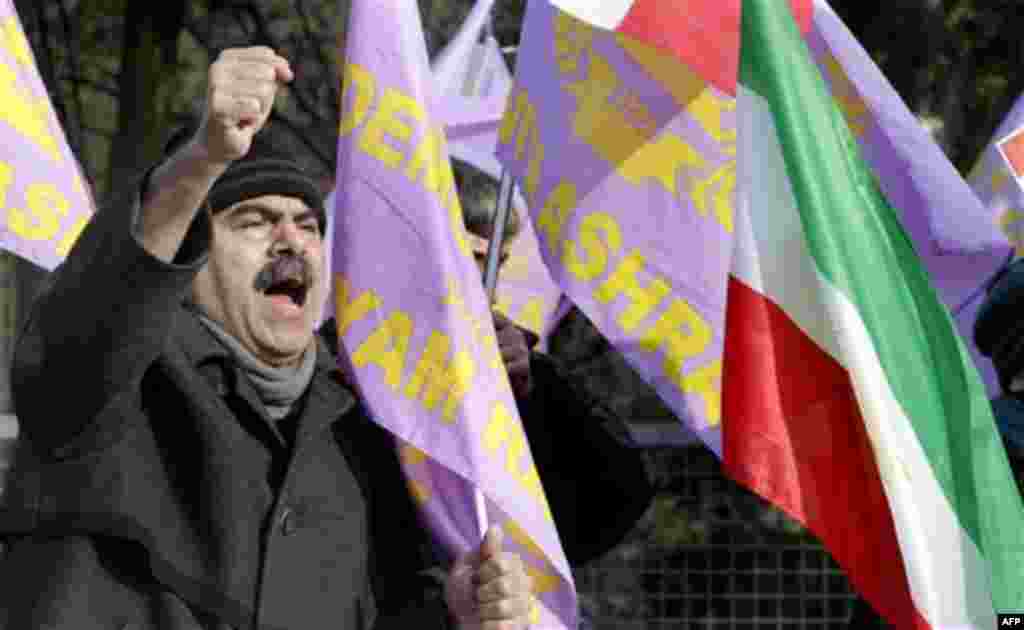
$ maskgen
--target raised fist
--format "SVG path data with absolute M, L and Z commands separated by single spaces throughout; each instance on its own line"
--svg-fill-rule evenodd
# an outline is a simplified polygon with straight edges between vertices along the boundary
M 248 152 L 255 134 L 264 126 L 273 108 L 278 87 L 292 80 L 294 76 L 288 61 L 267 47 L 225 49 L 210 67 L 208 76 L 206 108 L 195 139 L 205 150 L 206 156 L 211 162 L 227 164 L 242 157 Z

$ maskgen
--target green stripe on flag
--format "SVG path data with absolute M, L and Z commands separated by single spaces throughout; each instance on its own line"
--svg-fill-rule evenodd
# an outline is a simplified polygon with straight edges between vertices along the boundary
M 912 424 L 937 479 L 963 527 L 990 563 L 995 606 L 1024 609 L 1024 513 L 980 378 L 900 224 L 897 213 L 888 204 L 815 65 L 787 7 L 776 0 L 745 0 L 742 12 L 740 83 L 764 98 L 770 106 L 809 249 L 822 275 L 856 307 L 872 340 L 890 387 Z

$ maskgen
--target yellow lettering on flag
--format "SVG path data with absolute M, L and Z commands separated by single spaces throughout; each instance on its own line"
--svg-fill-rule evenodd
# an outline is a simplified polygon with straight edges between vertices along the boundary
M 60 230 L 60 217 L 67 215 L 70 205 L 66 197 L 54 186 L 48 183 L 32 183 L 25 189 L 25 200 L 28 206 L 23 209 L 10 202 L 8 194 L 13 183 L 15 174 L 13 167 L 8 163 L 0 161 L 0 209 L 6 209 L 8 214 L 7 226 L 10 231 L 25 240 L 42 241 L 54 239 Z
M 710 205 L 713 210 L 715 217 L 727 232 L 732 233 L 733 229 L 733 195 L 736 183 L 736 162 L 734 158 L 717 169 L 711 174 L 705 178 L 695 177 L 691 179 L 692 184 L 691 197 L 695 206 L 702 217 L 707 217 Z
M 439 129 L 433 129 L 424 135 L 411 156 L 405 168 L 405 175 L 415 184 L 423 174 L 423 186 L 429 191 L 439 196 L 443 201 L 449 191 L 446 186 L 447 180 L 443 173 L 447 163 L 444 157 L 444 139 L 443 132 Z
M 349 280 L 338 273 L 335 278 L 335 293 L 336 319 L 339 336 L 344 336 L 352 324 L 363 319 L 372 312 L 380 308 L 382 304 L 380 297 L 371 290 L 366 290 L 356 298 L 352 294 L 353 292 Z
M 544 148 L 540 140 L 536 109 L 525 90 L 520 90 L 510 97 L 509 105 L 503 117 L 499 132 L 500 141 L 505 144 L 511 142 L 515 133 L 515 160 L 521 160 L 529 143 L 529 161 L 527 167 L 527 175 L 522 185 L 529 204 L 535 203 L 540 180 L 541 164 L 544 157 Z
M 566 269 L 582 282 L 591 282 L 604 273 L 608 263 L 609 255 L 618 252 L 622 244 L 621 228 L 611 215 L 601 212 L 595 212 L 584 217 L 580 225 L 579 235 L 580 245 L 571 240 L 566 240 L 562 259 Z M 581 259 L 579 252 L 580 247 L 586 252 L 585 258 Z
M 442 398 L 446 398 L 442 415 L 444 421 L 449 423 L 455 420 L 455 410 L 469 391 L 475 371 L 474 364 L 468 352 L 464 350 L 457 351 L 451 361 L 446 362 L 451 342 L 448 336 L 438 331 L 434 331 L 429 338 L 423 352 L 405 389 L 406 396 L 414 399 L 422 393 L 420 400 L 426 411 L 433 411 Z
M 454 281 L 449 281 L 448 289 L 443 300 L 445 305 L 454 307 L 457 316 L 466 326 L 470 333 L 471 338 L 482 347 L 481 356 L 485 357 L 491 356 L 489 366 L 496 370 L 503 370 L 503 365 L 496 339 L 488 322 L 482 322 L 471 312 L 459 290 L 458 284 Z
M 535 499 L 542 512 L 549 521 L 553 520 L 536 468 L 531 466 L 525 470 L 522 469 L 522 459 L 529 450 L 523 430 L 503 403 L 499 402 L 494 405 L 491 416 L 482 435 L 482 440 L 485 450 L 493 454 L 504 446 L 506 450 L 505 469 L 518 483 L 523 490 Z
M 537 224 L 538 232 L 546 236 L 552 252 L 557 254 L 561 245 L 561 235 L 567 220 L 578 204 L 576 186 L 570 181 L 563 179 L 549 195 L 537 217 Z
M 729 155 L 734 155 L 736 151 L 737 131 L 736 126 L 728 127 L 723 124 L 727 113 L 735 111 L 736 107 L 735 99 L 718 96 L 711 88 L 706 88 L 688 105 L 687 110 L 697 121 L 708 135 L 716 141 L 723 152 Z
M 62 160 L 59 143 L 50 126 L 48 103 L 46 99 L 33 100 L 30 94 L 24 94 L 18 82 L 17 74 L 7 64 L 0 62 L 0 104 L 0 120 L 13 128 L 28 140 L 36 145 L 55 162 L 60 164 Z
M 682 392 L 697 394 L 701 396 L 705 404 L 705 414 L 707 422 L 710 427 L 717 427 L 721 421 L 721 382 L 722 370 L 721 359 L 717 359 L 683 376 L 681 383 Z
M 427 116 L 421 104 L 407 95 L 389 86 L 383 93 L 377 108 L 365 125 L 360 141 L 360 148 L 386 165 L 392 168 L 397 168 L 405 155 L 389 144 L 388 140 L 408 142 L 413 132 L 411 122 L 423 122 Z M 399 115 L 404 116 L 404 121 Z
M 645 288 L 639 285 L 637 275 L 644 267 L 646 261 L 640 250 L 634 250 L 622 260 L 616 269 L 594 293 L 594 297 L 599 303 L 606 304 L 623 295 L 629 299 L 629 304 L 617 320 L 624 332 L 633 332 L 654 310 L 658 305 L 671 291 L 671 287 L 662 277 L 654 277 Z
M 663 350 L 665 354 L 663 368 L 665 376 L 679 387 L 681 391 L 686 392 L 686 384 L 681 376 L 683 367 L 685 361 L 702 353 L 711 341 L 711 329 L 707 322 L 683 298 L 675 298 L 667 309 L 643 335 L 639 343 L 645 351 L 652 352 Z
M 384 371 L 384 382 L 397 391 L 405 365 L 405 360 L 414 326 L 413 321 L 407 313 L 397 310 L 392 312 L 388 318 L 382 321 L 366 340 L 359 346 L 352 356 L 353 364 L 359 369 L 371 364 L 375 364 Z
M 564 12 L 557 12 L 555 18 L 555 54 L 557 67 L 562 74 L 575 74 L 579 70 L 584 53 L 589 52 L 596 30 L 588 24 Z
M 35 68 L 30 45 L 15 16 L 9 16 L 0 23 L 0 46 L 13 58 L 21 65 L 27 68 Z
M 510 313 L 511 305 L 509 300 L 506 296 L 498 296 L 493 306 L 493 310 L 507 317 L 511 317 Z
M 704 158 L 688 143 L 673 133 L 665 133 L 638 149 L 625 161 L 619 165 L 618 172 L 627 182 L 637 185 L 648 179 L 652 179 L 675 197 L 678 191 L 677 181 L 680 170 L 688 172 L 704 168 L 705 164 Z
M 537 595 L 541 595 L 558 590 L 561 585 L 561 579 L 556 575 L 550 574 L 530 564 L 526 564 L 525 568 L 527 573 L 532 580 L 532 590 Z
M 372 106 L 376 90 L 375 81 L 373 75 L 360 65 L 349 63 L 346 67 L 343 77 L 342 90 L 342 96 L 343 110 L 341 114 L 339 125 L 339 135 L 344 136 L 353 131 L 363 123 Z M 350 92 L 354 92 L 348 100 Z M 350 103 L 346 108 L 345 103 Z
M 515 318 L 516 322 L 526 328 L 538 334 L 542 332 L 544 325 L 544 316 L 545 302 L 542 298 L 534 297 L 528 300 L 521 308 Z
M 600 54 L 592 54 L 587 72 L 579 80 L 567 83 L 562 87 L 576 99 L 576 108 L 572 124 L 574 134 L 593 148 L 603 159 L 616 166 L 622 164 L 642 145 L 650 140 L 657 128 L 651 123 L 642 127 L 636 127 L 617 104 L 615 98 L 620 89 L 621 82 L 610 63 Z
M 517 522 L 513 519 L 507 519 L 503 525 L 503 531 L 517 544 L 525 549 L 528 553 L 537 558 L 544 558 L 545 555 L 543 551 L 532 539 L 525 530 L 521 528 Z

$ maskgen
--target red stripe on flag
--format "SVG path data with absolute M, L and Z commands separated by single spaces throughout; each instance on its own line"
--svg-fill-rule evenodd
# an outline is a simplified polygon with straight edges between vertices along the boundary
M 897 628 L 926 630 L 930 626 L 913 604 L 891 514 L 847 371 L 800 330 L 779 306 L 734 278 L 729 279 L 723 383 L 723 466 L 730 476 L 794 517 L 821 539 L 834 558 L 846 571 L 857 590 Z
M 697 1 L 636 0 L 616 30 L 637 39 L 675 54 L 703 79 L 729 94 L 735 94 L 738 72 L 740 37 L 740 8 L 742 0 L 701 0 Z M 813 0 L 789 0 L 801 32 L 806 34 L 810 29 L 813 12 Z

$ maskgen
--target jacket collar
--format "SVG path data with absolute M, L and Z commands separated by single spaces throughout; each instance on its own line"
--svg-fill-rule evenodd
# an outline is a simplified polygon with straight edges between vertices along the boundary
M 240 371 L 229 350 L 219 342 L 199 320 L 194 311 L 195 307 L 187 304 L 182 308 L 177 324 L 179 338 L 186 357 L 193 367 L 202 374 L 220 396 L 235 393 L 239 394 L 256 409 L 263 409 L 257 400 L 251 386 L 242 385 L 239 381 Z M 352 409 L 357 401 L 337 364 L 336 357 L 322 333 L 316 335 L 316 361 L 307 396 L 310 400 L 315 397 L 322 403 L 329 403 L 336 413 L 325 414 L 328 422 L 338 419 Z M 307 426 L 300 430 L 306 434 Z M 316 414 L 317 417 L 324 417 L 324 414 Z

